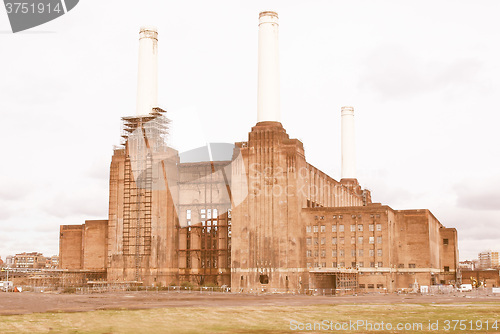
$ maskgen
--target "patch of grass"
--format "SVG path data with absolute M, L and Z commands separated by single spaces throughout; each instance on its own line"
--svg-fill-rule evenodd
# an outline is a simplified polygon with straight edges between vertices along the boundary
M 468 304 L 386 304 L 382 305 L 364 304 L 353 304 L 285 307 L 285 306 L 245 307 L 232 308 L 226 307 L 202 308 L 165 308 L 142 310 L 108 310 L 74 313 L 44 313 L 8 316 L 0 316 L 0 333 L 182 333 L 263 333 L 334 332 L 329 330 L 321 330 L 317 326 L 316 331 L 308 331 L 305 324 L 346 323 L 361 320 L 372 324 L 389 323 L 395 326 L 399 323 L 422 323 L 422 330 L 398 331 L 394 329 L 372 331 L 363 326 L 353 331 L 336 331 L 352 333 L 471 333 L 500 332 L 500 324 L 497 330 L 491 328 L 491 324 L 496 320 L 500 320 L 500 303 L 470 303 Z M 467 330 L 458 329 L 445 331 L 446 320 L 466 320 Z M 490 330 L 470 330 L 470 320 L 475 325 L 478 319 L 484 323 L 489 320 Z M 292 330 L 291 324 L 303 324 L 304 330 Z M 428 330 L 429 322 L 439 324 L 438 330 Z

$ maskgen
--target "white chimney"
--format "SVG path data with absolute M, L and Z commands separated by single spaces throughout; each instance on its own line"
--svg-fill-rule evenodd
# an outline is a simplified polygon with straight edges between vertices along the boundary
M 343 179 L 356 179 L 355 155 L 354 114 L 354 108 L 346 106 L 341 108 L 341 177 Z
M 267 121 L 273 121 L 280 122 L 280 94 L 279 71 L 278 26 L 278 13 L 270 11 L 260 12 L 259 19 L 258 56 L 258 96 L 257 100 L 258 108 L 258 122 Z
M 158 40 L 158 36 L 157 29 L 152 27 L 141 27 L 140 31 L 139 46 L 139 59 L 138 74 L 137 97 L 137 108 L 136 112 L 138 116 L 147 115 L 151 112 L 152 108 L 157 106 L 158 75 L 157 70 L 158 66 L 157 55 L 158 50 L 157 46 Z

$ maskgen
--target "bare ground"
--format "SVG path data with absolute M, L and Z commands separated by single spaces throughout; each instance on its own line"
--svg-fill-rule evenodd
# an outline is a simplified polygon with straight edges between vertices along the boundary
M 500 302 L 500 297 L 488 296 L 477 296 L 473 294 L 424 296 L 418 295 L 401 295 L 393 294 L 383 295 L 379 294 L 356 296 L 318 296 L 265 294 L 261 295 L 249 294 L 182 292 L 140 292 L 111 292 L 91 294 L 63 294 L 26 292 L 18 293 L 0 293 L 0 315 L 7 315 L 52 312 L 79 312 L 99 310 L 122 309 L 144 309 L 178 307 L 228 307 L 251 306 L 298 306 L 352 304 L 383 304 L 408 303 L 412 304 L 427 303 L 445 304 L 456 303 L 464 304 L 482 302 Z

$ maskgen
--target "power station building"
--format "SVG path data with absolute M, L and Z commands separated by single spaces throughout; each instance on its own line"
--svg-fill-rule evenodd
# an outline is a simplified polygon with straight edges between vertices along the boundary
M 123 117 L 122 147 L 115 148 L 110 169 L 108 220 L 87 221 L 82 225 L 65 225 L 60 227 L 60 267 L 72 270 L 101 272 L 109 284 L 138 283 L 146 285 L 166 285 L 188 281 L 199 284 L 213 283 L 230 286 L 233 292 L 272 291 L 303 293 L 309 289 L 332 289 L 336 291 L 393 291 L 414 285 L 449 284 L 455 282 L 458 259 L 457 234 L 455 228 L 446 228 L 427 210 L 395 210 L 385 205 L 372 203 L 370 191 L 363 189 L 355 177 L 354 108 L 342 107 L 342 177 L 339 182 L 307 162 L 302 142 L 289 136 L 280 121 L 279 65 L 278 52 L 278 15 L 274 12 L 261 12 L 259 18 L 258 80 L 258 121 L 248 134 L 248 139 L 234 144 L 213 144 L 181 154 L 168 146 L 166 138 L 171 124 L 164 111 L 157 106 L 157 70 L 158 34 L 155 28 L 140 28 L 137 112 L 135 116 Z

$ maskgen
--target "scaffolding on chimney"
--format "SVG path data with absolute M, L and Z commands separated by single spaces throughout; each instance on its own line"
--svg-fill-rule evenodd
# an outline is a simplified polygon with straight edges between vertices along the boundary
M 122 117 L 122 144 L 125 148 L 126 153 L 124 174 L 123 223 L 123 255 L 128 256 L 133 256 L 135 265 L 135 280 L 140 281 L 144 258 L 151 255 L 151 247 L 152 237 L 151 233 L 153 180 L 153 157 L 156 152 L 163 152 L 166 148 L 166 141 L 168 134 L 168 126 L 170 122 L 165 116 L 165 111 L 159 108 L 153 108 L 149 115 L 139 116 Z

